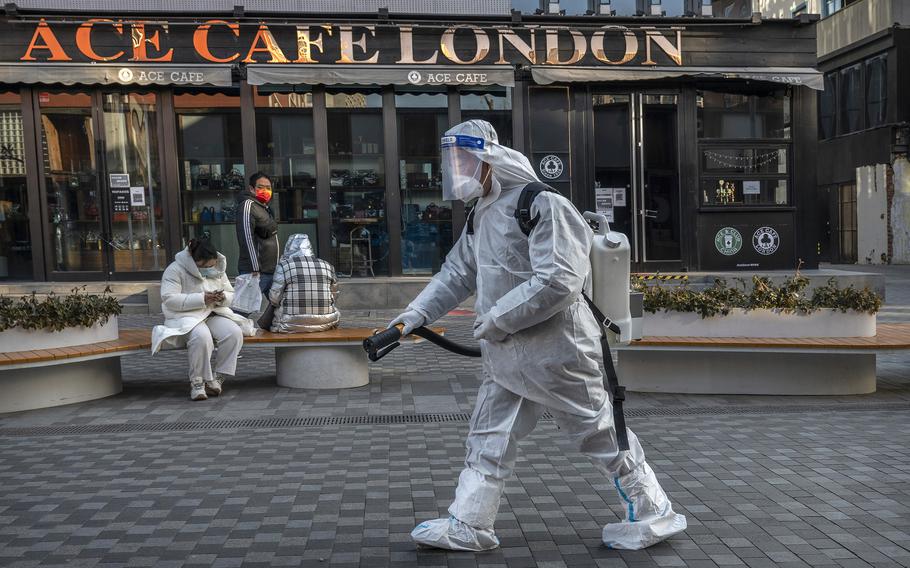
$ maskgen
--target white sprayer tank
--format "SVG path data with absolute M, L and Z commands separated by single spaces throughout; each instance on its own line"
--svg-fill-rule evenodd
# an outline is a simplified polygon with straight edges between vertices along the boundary
M 617 341 L 622 344 L 629 344 L 632 339 L 630 304 L 630 271 L 631 249 L 627 236 L 610 230 L 609 223 L 604 215 L 586 211 L 583 215 L 585 219 L 595 221 L 597 225 L 590 255 L 591 267 L 591 277 L 588 282 L 590 297 L 607 318 L 618 325 L 621 331 Z

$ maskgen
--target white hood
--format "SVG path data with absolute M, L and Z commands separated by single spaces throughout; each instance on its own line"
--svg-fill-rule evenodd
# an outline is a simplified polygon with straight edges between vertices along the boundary
M 484 139 L 484 145 L 483 149 L 472 149 L 468 151 L 492 166 L 493 184 L 491 193 L 478 201 L 478 207 L 482 208 L 498 199 L 501 192 L 523 187 L 532 182 L 540 181 L 529 160 L 522 154 L 512 149 L 499 144 L 497 134 L 493 126 L 488 121 L 473 119 L 454 126 L 445 133 L 446 136 L 466 135 Z

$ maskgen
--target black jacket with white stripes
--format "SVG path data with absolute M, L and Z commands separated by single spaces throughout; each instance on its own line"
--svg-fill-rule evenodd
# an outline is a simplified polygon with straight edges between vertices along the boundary
M 274 273 L 276 267 L 280 249 L 277 232 L 278 226 L 270 208 L 256 200 L 254 196 L 248 192 L 242 192 L 237 198 L 236 223 L 236 229 L 239 246 L 238 273 L 259 272 L 269 274 Z

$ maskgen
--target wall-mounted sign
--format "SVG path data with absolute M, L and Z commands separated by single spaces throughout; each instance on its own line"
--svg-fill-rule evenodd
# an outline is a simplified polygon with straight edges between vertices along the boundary
M 542 157 L 539 162 L 539 172 L 546 180 L 556 180 L 560 178 L 564 172 L 565 169 L 563 160 L 557 154 L 549 154 Z
M 130 177 L 128 173 L 113 173 L 109 175 L 109 184 L 111 188 L 130 188 Z
M 760 254 L 765 256 L 774 254 L 778 249 L 780 245 L 780 237 L 777 231 L 771 227 L 766 226 L 758 228 L 754 233 L 752 239 L 753 248 Z
M 622 187 L 613 188 L 613 203 L 614 207 L 627 207 L 626 194 L 626 188 Z
M 731 256 L 736 254 L 742 249 L 742 237 L 739 231 L 731 227 L 724 227 L 715 233 L 714 243 L 717 251 L 726 256 Z
M 595 203 L 596 213 L 604 215 L 607 219 L 607 221 L 612 223 L 614 220 L 614 197 L 613 188 L 609 188 L 595 187 Z
M 136 207 L 142 207 L 146 206 L 145 192 L 145 188 L 141 186 L 130 187 L 130 202 L 131 206 Z
M 130 210 L 130 187 L 124 188 L 111 188 L 112 204 L 112 210 L 116 213 L 128 213 Z
M 731 211 L 700 212 L 697 223 L 699 259 L 699 268 L 705 270 L 766 270 L 793 269 L 794 241 L 793 211 L 757 212 Z
M 593 28 L 556 25 L 499 26 L 419 24 L 392 25 L 316 24 L 275 22 L 244 22 L 214 19 L 184 26 L 138 19 L 93 18 L 75 22 L 18 22 L 0 27 L 0 60 L 26 62 L 78 62 L 127 64 L 120 82 L 132 82 L 128 75 L 145 63 L 270 64 L 346 64 L 421 66 L 450 65 L 467 66 L 475 65 L 614 66 L 680 66 L 684 65 L 683 36 L 687 29 L 680 26 L 605 25 Z M 483 84 L 466 70 L 464 77 L 445 80 L 430 76 L 415 84 Z M 196 83 L 198 79 L 155 76 L 145 78 L 151 84 L 163 82 Z

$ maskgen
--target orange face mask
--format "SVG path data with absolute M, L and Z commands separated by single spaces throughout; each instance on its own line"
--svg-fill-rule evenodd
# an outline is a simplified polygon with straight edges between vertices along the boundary
M 272 189 L 256 189 L 255 194 L 256 199 L 260 202 L 264 204 L 269 203 L 272 197 Z

